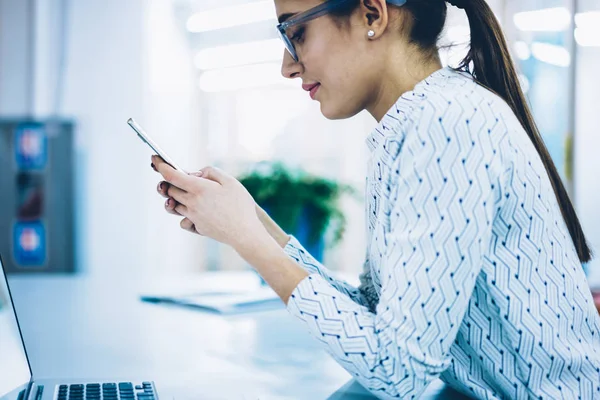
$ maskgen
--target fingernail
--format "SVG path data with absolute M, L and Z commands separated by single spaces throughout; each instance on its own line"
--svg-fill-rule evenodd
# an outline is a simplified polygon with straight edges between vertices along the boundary
M 198 171 L 197 176 L 199 176 L 197 177 L 202 176 L 203 172 L 204 171 Z
M 167 199 L 165 203 L 165 207 L 169 207 L 169 200 L 171 199 Z
M 152 163 L 151 162 L 151 166 L 156 172 L 157 170 L 154 164 Z

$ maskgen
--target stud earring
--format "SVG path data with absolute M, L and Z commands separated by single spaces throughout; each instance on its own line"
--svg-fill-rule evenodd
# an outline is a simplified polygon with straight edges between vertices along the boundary
M 369 30 L 367 33 L 368 37 L 370 37 L 370 38 L 374 36 L 375 34 L 376 33 L 372 30 Z

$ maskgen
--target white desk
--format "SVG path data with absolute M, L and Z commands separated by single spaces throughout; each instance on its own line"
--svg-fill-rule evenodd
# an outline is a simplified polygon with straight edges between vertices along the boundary
M 170 305 L 142 303 L 139 294 L 158 292 L 192 293 L 199 290 L 240 286 L 257 280 L 252 273 L 213 273 L 189 277 L 145 280 L 121 277 L 108 278 L 19 276 L 10 277 L 10 282 L 34 373 L 39 378 L 143 379 L 155 380 L 162 399 L 300 399 L 368 399 L 361 387 L 352 381 L 349 374 L 330 358 L 308 334 L 305 327 L 283 309 L 242 315 L 223 316 Z M 440 381 L 427 390 L 426 398 L 459 399 L 459 395 L 444 388 Z

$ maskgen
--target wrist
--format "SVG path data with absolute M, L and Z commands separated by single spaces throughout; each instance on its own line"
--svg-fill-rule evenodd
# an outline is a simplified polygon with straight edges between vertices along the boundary
M 292 293 L 301 281 L 308 276 L 308 272 L 299 265 L 290 257 L 285 252 L 272 236 L 263 228 L 262 233 L 258 231 L 251 235 L 241 242 L 235 247 L 236 252 L 257 271 L 273 290 L 278 294 L 285 304 L 287 304 Z
M 284 248 L 290 240 L 290 236 L 274 221 L 270 217 L 264 210 L 257 205 L 257 214 L 261 222 L 267 231 L 270 236 L 278 243 L 281 248 Z
M 264 226 L 260 225 L 258 228 L 253 230 L 251 234 L 247 234 L 232 245 L 235 251 L 247 261 L 247 257 L 255 253 L 264 252 L 265 250 L 278 247 L 277 243 Z

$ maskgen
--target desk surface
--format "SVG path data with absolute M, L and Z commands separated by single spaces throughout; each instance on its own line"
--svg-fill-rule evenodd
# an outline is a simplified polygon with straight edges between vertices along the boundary
M 192 399 L 366 399 L 371 398 L 308 334 L 306 328 L 283 309 L 256 313 L 224 316 L 175 306 L 139 302 L 140 294 L 167 293 L 193 293 L 204 290 L 228 289 L 256 283 L 256 275 L 245 273 L 209 273 L 191 278 L 142 280 L 122 277 L 111 278 L 12 276 L 10 282 L 32 366 L 36 378 L 138 379 L 156 381 L 161 398 Z M 438 381 L 428 389 L 425 398 L 462 398 Z

